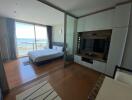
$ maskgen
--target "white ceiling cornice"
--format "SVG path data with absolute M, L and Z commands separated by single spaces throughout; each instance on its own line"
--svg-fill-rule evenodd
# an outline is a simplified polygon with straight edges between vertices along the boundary
M 44 3 L 47 2 L 48 2 L 53 5 L 59 8 L 65 12 L 77 17 L 80 17 L 85 15 L 89 15 L 91 13 L 96 12 L 110 8 L 115 7 L 117 4 L 129 2 L 132 0 L 38 0 Z

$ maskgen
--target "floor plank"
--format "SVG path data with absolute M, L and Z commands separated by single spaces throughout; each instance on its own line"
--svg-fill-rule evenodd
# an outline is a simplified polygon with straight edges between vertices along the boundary
M 6 97 L 5 95 L 5 100 L 15 100 L 16 93 L 17 94 L 18 94 L 40 83 L 44 81 L 48 81 L 58 94 L 62 99 L 63 100 L 87 100 L 89 94 L 93 87 L 95 86 L 96 82 L 100 75 L 101 74 L 97 72 L 90 69 L 84 67 L 78 64 L 72 63 L 74 64 L 72 64 L 65 68 L 60 68 L 50 72 L 45 75 L 38 78 L 34 80 L 29 83 L 24 85 L 17 88 L 12 89 L 8 95 Z
M 7 79 L 9 86 L 10 90 L 11 89 L 13 88 L 21 85 L 38 77 L 43 74 L 47 73 L 48 71 L 53 70 L 59 67 L 63 67 L 64 65 L 64 61 L 61 59 L 55 60 L 47 64 L 46 64 L 39 66 L 29 63 L 29 61 L 28 57 L 23 57 L 25 58 L 22 58 L 15 60 L 4 63 L 5 72 L 6 72 Z

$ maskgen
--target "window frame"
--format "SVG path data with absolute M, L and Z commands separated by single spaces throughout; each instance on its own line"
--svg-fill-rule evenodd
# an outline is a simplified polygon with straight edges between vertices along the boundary
M 15 24 L 17 21 L 18 23 L 24 23 L 25 24 L 33 25 L 34 29 L 33 31 L 34 31 L 34 41 L 35 41 L 34 46 L 33 46 L 33 51 L 38 50 L 38 48 L 37 48 L 37 41 L 36 41 L 36 29 L 35 26 L 46 27 L 47 28 L 47 25 L 39 24 L 38 23 L 28 22 L 27 21 L 22 21 L 22 20 L 15 20 Z M 48 33 L 47 33 L 47 39 L 48 39 Z M 49 41 L 48 41 L 48 47 L 49 47 Z M 25 57 L 26 55 L 25 56 L 22 56 L 22 57 Z M 16 38 L 17 39 L 17 38 Z M 17 52 L 18 53 L 18 52 Z M 20 57 L 21 57 L 21 56 Z

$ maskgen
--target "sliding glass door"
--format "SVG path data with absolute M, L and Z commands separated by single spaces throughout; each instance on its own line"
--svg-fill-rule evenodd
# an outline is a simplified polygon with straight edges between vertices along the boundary
M 27 56 L 28 51 L 32 51 L 35 50 L 35 40 L 34 29 L 34 25 L 30 24 L 20 23 L 21 22 L 16 22 L 16 45 L 18 57 Z
M 18 22 L 16 22 L 16 46 L 18 57 L 20 57 L 27 56 L 27 55 L 29 51 L 40 50 L 44 49 L 49 47 L 47 33 L 47 28 L 44 26 L 37 25 L 24 23 Z
M 65 18 L 65 26 L 66 24 L 65 29 L 66 27 L 65 34 L 65 46 L 66 44 L 65 51 L 65 65 L 68 65 L 74 61 L 74 53 L 76 46 L 75 48 L 74 41 L 75 27 L 75 22 L 76 22 L 75 18 L 72 17 L 68 15 L 66 15 Z

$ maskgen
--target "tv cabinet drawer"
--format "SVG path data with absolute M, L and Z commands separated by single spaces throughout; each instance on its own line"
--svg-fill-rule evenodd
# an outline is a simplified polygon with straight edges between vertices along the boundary
M 81 61 L 81 64 L 86 67 L 94 69 L 93 68 L 93 64 L 83 61 Z
M 81 56 L 75 55 L 74 56 L 74 62 L 75 62 L 84 66 L 95 70 L 102 73 L 105 73 L 106 67 L 106 63 L 105 62 L 101 62 L 99 61 L 93 60 L 93 63 L 89 63 L 85 61 L 83 61 Z
M 94 59 L 93 64 L 94 67 L 93 68 L 97 71 L 102 72 L 100 73 L 105 73 L 106 65 L 106 63 L 104 62 L 95 61 Z

